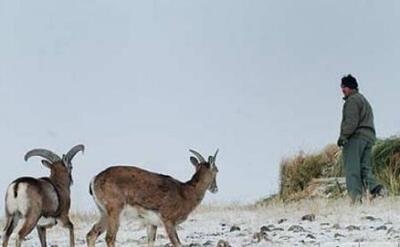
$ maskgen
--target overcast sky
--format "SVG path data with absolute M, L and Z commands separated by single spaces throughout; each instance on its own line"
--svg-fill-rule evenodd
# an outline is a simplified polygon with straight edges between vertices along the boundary
M 218 176 L 219 194 L 205 196 L 208 202 L 252 201 L 278 191 L 279 160 L 300 150 L 315 151 L 337 139 L 343 101 L 340 90 L 340 78 L 350 72 L 358 78 L 361 90 L 373 105 L 378 136 L 386 137 L 400 133 L 399 93 L 400 89 L 400 35 L 398 27 L 400 20 L 400 2 L 396 0 L 388 1 L 211 1 L 88 1 L 84 0 L 60 1 L 28 1 L 0 0 L 0 161 L 2 169 L 0 180 L 0 196 L 4 197 L 6 186 L 18 176 L 45 176 L 49 171 L 40 165 L 40 159 L 34 158 L 27 163 L 23 162 L 23 154 L 32 148 L 45 147 L 62 154 L 75 144 L 82 143 L 88 148 L 84 155 L 78 154 L 74 161 L 73 208 L 78 209 L 95 208 L 88 192 L 88 183 L 93 176 L 110 165 L 123 163 L 137 165 L 146 169 L 170 175 L 182 181 L 188 180 L 194 172 L 189 160 L 189 148 L 195 149 L 205 155 L 211 154 L 219 147 L 220 153 L 217 162 L 220 172 Z

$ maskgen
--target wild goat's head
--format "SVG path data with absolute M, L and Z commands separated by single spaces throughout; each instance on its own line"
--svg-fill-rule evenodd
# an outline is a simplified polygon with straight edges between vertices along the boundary
M 209 185 L 208 190 L 213 193 L 217 193 L 218 192 L 218 188 L 216 180 L 216 176 L 218 172 L 218 169 L 216 165 L 216 157 L 218 153 L 218 148 L 214 156 L 209 156 L 207 162 L 202 155 L 197 152 L 193 150 L 188 150 L 195 156 L 191 156 L 190 159 L 191 163 L 195 166 L 196 170 L 196 172 L 202 173 L 206 176 L 206 181 Z
M 26 162 L 30 157 L 34 156 L 38 156 L 43 158 L 42 163 L 45 167 L 49 168 L 52 175 L 56 175 L 69 178 L 69 183 L 71 186 L 73 182 L 72 175 L 72 164 L 71 162 L 75 155 L 80 151 L 84 152 L 84 145 L 76 145 L 60 158 L 59 156 L 51 151 L 44 149 L 34 149 L 26 153 L 24 158 Z

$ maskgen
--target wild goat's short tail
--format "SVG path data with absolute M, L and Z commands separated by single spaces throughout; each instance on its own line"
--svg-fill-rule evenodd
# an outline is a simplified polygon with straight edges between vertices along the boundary
M 92 178 L 89 184 L 89 194 L 94 197 L 95 197 L 94 186 L 96 176 Z
M 89 194 L 93 196 L 92 185 L 92 183 L 90 183 L 89 186 Z
M 17 198 L 18 194 L 18 186 L 19 184 L 20 183 L 16 182 L 13 187 L 13 192 L 14 198 Z

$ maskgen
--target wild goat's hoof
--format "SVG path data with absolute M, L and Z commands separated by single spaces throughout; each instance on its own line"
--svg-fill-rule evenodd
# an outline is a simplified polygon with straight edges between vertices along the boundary
M 216 247 L 231 247 L 231 245 L 229 244 L 230 243 L 224 240 L 219 240 Z

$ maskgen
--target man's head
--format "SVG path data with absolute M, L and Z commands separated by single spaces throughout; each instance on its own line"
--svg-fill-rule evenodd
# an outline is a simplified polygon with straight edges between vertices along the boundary
M 358 90 L 358 84 L 356 78 L 350 74 L 346 76 L 344 76 L 341 80 L 341 85 L 342 91 L 345 96 L 349 96 L 354 90 Z

